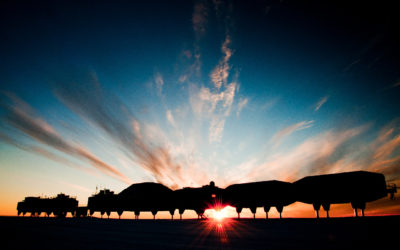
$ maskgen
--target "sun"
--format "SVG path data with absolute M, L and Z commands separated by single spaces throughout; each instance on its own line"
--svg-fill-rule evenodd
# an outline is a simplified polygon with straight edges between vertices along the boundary
M 227 218 L 227 214 L 228 215 L 225 209 L 216 210 L 214 209 L 212 214 L 212 218 L 217 221 L 220 222 L 224 220 L 224 219 Z

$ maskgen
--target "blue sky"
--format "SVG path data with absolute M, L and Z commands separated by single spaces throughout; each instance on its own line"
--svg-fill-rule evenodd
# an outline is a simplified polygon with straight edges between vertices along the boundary
M 358 4 L 279 1 L 217 1 L 209 1 L 77 2 L 38 3 L 6 2 L 1 4 L 1 27 L 2 31 L 0 73 L 1 98 L 0 157 L 1 188 L 11 204 L 27 195 L 71 193 L 84 200 L 100 185 L 119 192 L 130 183 L 149 181 L 160 182 L 172 188 L 204 185 L 213 179 L 221 188 L 233 183 L 275 179 L 293 181 L 307 175 L 359 170 L 366 170 L 384 173 L 389 181 L 399 182 L 399 93 L 400 89 L 399 54 L 399 30 L 393 6 Z

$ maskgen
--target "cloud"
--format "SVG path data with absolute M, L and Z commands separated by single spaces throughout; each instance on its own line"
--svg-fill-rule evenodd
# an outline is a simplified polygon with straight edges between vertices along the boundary
M 366 168 L 372 171 L 376 171 L 384 173 L 388 175 L 390 179 L 396 180 L 398 185 L 400 182 L 400 171 L 398 167 L 400 164 L 400 158 L 399 154 L 400 144 L 400 136 L 399 127 L 395 121 L 381 129 L 379 136 L 370 144 L 366 150 L 367 156 L 365 164 Z
M 158 126 L 144 123 L 137 119 L 126 105 L 116 96 L 109 92 L 103 92 L 96 77 L 93 74 L 86 77 L 81 77 L 73 81 L 58 85 L 54 92 L 57 97 L 72 111 L 78 115 L 89 124 L 100 130 L 111 140 L 118 145 L 120 150 L 125 154 L 133 166 L 139 166 L 151 174 L 156 181 L 165 185 L 175 188 L 189 185 L 190 183 L 203 181 L 206 174 L 194 164 L 188 164 L 184 167 L 172 154 L 168 146 L 169 141 L 167 137 Z M 166 115 L 167 121 L 175 123 L 172 113 L 167 111 Z M 193 175 L 197 172 L 197 176 Z
M 66 158 L 52 152 L 42 147 L 27 144 L 17 140 L 16 138 L 8 136 L 3 133 L 0 132 L 0 139 L 4 142 L 15 147 L 25 151 L 40 155 L 44 157 L 54 161 L 73 168 L 83 171 L 85 171 L 91 174 L 95 174 L 91 171 L 83 166 L 71 161 Z
M 204 35 L 206 31 L 206 27 L 208 20 L 207 21 L 208 15 L 208 10 L 204 2 L 196 2 L 194 6 L 194 10 L 192 15 L 192 19 L 193 29 L 197 37 L 200 37 Z
M 176 127 L 175 119 L 174 118 L 172 114 L 171 110 L 168 109 L 166 113 L 166 117 L 168 122 L 174 127 Z
M 225 36 L 221 46 L 222 55 L 217 64 L 210 72 L 209 77 L 212 87 L 204 86 L 197 86 L 192 83 L 189 87 L 190 96 L 189 100 L 193 111 L 198 119 L 207 119 L 209 123 L 209 143 L 220 142 L 222 138 L 226 120 L 230 115 L 235 95 L 238 90 L 238 84 L 230 78 L 230 71 L 232 67 L 230 61 L 233 54 L 231 47 L 232 40 L 230 34 L 230 27 L 232 24 L 231 13 L 232 15 L 232 5 L 225 6 L 225 2 L 221 1 L 212 1 L 216 16 L 217 21 L 223 21 L 225 25 Z M 192 81 L 197 83 L 200 76 L 201 57 L 199 43 L 199 39 L 205 34 L 206 26 L 208 22 L 209 10 L 208 6 L 206 2 L 196 2 L 194 6 L 194 11 L 192 17 L 193 28 L 195 32 L 196 41 L 194 47 L 194 62 L 188 71 L 179 78 L 179 82 Z M 245 98 L 238 106 L 238 115 L 247 102 Z M 194 81 L 190 76 L 196 71 L 198 77 Z M 221 10 L 224 6 L 224 11 Z
M 242 110 L 248 103 L 248 98 L 241 98 L 239 101 L 236 115 L 238 118 Z
M 225 40 L 221 46 L 221 50 L 223 54 L 217 65 L 210 74 L 210 80 L 214 87 L 214 90 L 203 86 L 199 89 L 196 87 L 192 87 L 193 94 L 191 95 L 190 100 L 193 110 L 196 114 L 201 116 L 205 114 L 210 119 L 209 134 L 209 142 L 220 142 L 223 134 L 226 118 L 229 117 L 234 100 L 235 94 L 237 90 L 237 83 L 235 82 L 228 83 L 229 73 L 230 67 L 229 60 L 232 55 L 232 51 L 229 47 L 230 43 L 230 38 L 227 34 Z M 242 103 L 238 106 L 242 109 L 246 103 Z
M 164 80 L 162 76 L 158 71 L 155 75 L 154 79 L 156 86 L 158 95 L 160 95 L 161 96 L 164 84 Z
M 150 173 L 154 180 L 172 188 L 177 188 L 190 185 L 202 185 L 210 179 L 204 170 L 204 164 L 199 165 L 197 160 L 191 158 L 184 144 L 176 147 L 158 126 L 144 123 L 137 119 L 126 105 L 117 97 L 110 92 L 104 93 L 94 73 L 81 75 L 77 74 L 72 78 L 62 81 L 55 86 L 54 94 L 67 107 L 95 129 L 94 131 L 106 141 L 111 140 L 112 144 L 126 156 L 125 163 L 134 166 L 138 166 Z M 66 158 L 57 155 L 47 150 L 43 146 L 50 147 L 51 149 L 86 162 L 103 173 L 128 183 L 132 183 L 128 177 L 119 172 L 116 167 L 106 163 L 78 142 L 70 143 L 49 124 L 37 116 L 29 105 L 22 101 L 15 99 L 21 104 L 9 106 L 6 118 L 7 124 L 12 128 L 28 136 L 41 145 L 40 149 L 24 145 L 19 147 L 31 152 L 36 153 L 61 163 L 71 165 Z M 168 110 L 166 114 L 168 122 L 176 125 L 172 112 Z M 18 146 L 18 141 L 12 141 L 14 137 L 6 142 Z M 5 141 L 8 137 L 4 135 L 0 137 Z M 179 160 L 175 157 L 179 156 Z
M 85 161 L 105 174 L 123 181 L 127 183 L 131 183 L 129 179 L 114 167 L 104 162 L 91 153 L 90 151 L 81 146 L 68 141 L 55 131 L 55 129 L 45 121 L 37 116 L 31 107 L 20 99 L 14 96 L 9 96 L 9 98 L 13 104 L 6 106 L 6 113 L 4 120 L 8 125 L 39 143 L 47 146 L 58 151 Z M 38 153 L 53 160 L 65 163 L 67 162 L 64 158 L 56 155 L 45 149 L 31 146 L 26 146 L 22 144 L 18 144 L 16 140 L 9 138 L 6 142 L 19 147 L 25 150 Z
M 271 154 L 269 158 L 257 166 L 251 167 L 245 180 L 250 181 L 270 179 L 276 179 L 286 181 L 295 181 L 305 176 L 310 175 L 331 173 L 345 171 L 342 169 L 334 168 L 332 163 L 336 163 L 342 158 L 335 155 L 341 151 L 341 150 L 349 140 L 359 135 L 367 130 L 369 126 L 366 125 L 340 131 L 327 131 L 308 139 L 288 152 L 280 152 Z
M 237 85 L 235 82 L 231 82 L 233 83 L 228 84 L 225 91 L 223 92 L 224 94 L 223 104 L 224 112 L 225 116 L 229 116 L 230 112 L 234 99 L 237 86 Z
M 62 180 L 58 180 L 58 183 L 63 186 L 68 186 L 72 188 L 89 194 L 93 192 L 94 191 L 86 187 L 76 184 L 68 182 Z
M 322 106 L 323 105 L 328 101 L 329 97 L 330 96 L 325 96 L 323 97 L 316 103 L 314 111 L 315 111 L 315 112 L 319 110 Z
M 210 113 L 214 112 L 217 106 L 218 102 L 222 101 L 225 97 L 225 93 L 223 92 L 219 92 L 215 93 L 211 92 L 209 88 L 203 87 L 200 90 L 199 94 L 199 98 L 202 103 L 200 104 L 201 106 L 195 110 L 202 112 L 203 106 L 202 108 L 203 104 L 208 105 L 204 108 Z
M 395 123 L 390 123 L 390 124 L 382 128 L 378 136 L 370 142 L 366 143 L 364 142 L 360 145 L 353 145 L 345 150 L 342 155 L 326 167 L 336 172 L 362 170 L 377 172 L 385 174 L 388 182 L 393 181 L 400 185 L 400 172 L 398 167 L 400 164 L 399 148 L 400 150 L 400 135 L 398 127 Z
M 141 133 L 141 127 L 139 121 L 138 121 L 134 119 L 132 119 L 131 124 L 133 131 L 133 132 L 139 140 L 140 139 L 142 138 Z
M 303 121 L 289 126 L 279 131 L 272 137 L 271 142 L 275 145 L 273 146 L 277 146 L 282 143 L 282 141 L 293 133 L 293 132 L 298 131 L 312 127 L 314 122 L 313 120 L 309 121 Z
M 237 84 L 233 82 L 227 85 L 226 87 L 219 90 L 215 90 L 213 91 L 205 87 L 201 87 L 199 90 L 196 86 L 192 86 L 192 92 L 190 99 L 193 111 L 198 117 L 203 118 L 207 118 L 210 120 L 209 133 L 209 143 L 218 142 L 221 140 L 225 124 L 225 120 L 230 114 L 231 110 L 234 100 Z
M 221 50 L 223 54 L 223 56 L 216 67 L 214 69 L 211 73 L 210 76 L 211 80 L 214 85 L 215 89 L 220 89 L 223 84 L 227 84 L 229 73 L 230 68 L 229 61 L 232 55 L 232 51 L 229 47 L 229 46 L 231 42 L 229 35 L 226 35 L 225 41 L 223 42 Z
M 261 107 L 261 110 L 267 110 L 271 108 L 276 105 L 276 102 L 277 104 L 280 98 L 279 97 L 275 97 L 277 98 L 274 98 L 265 102 Z
M 216 117 L 212 119 L 209 127 L 209 141 L 212 142 L 220 142 L 222 137 L 222 134 L 224 129 L 225 123 L 225 119 L 218 117 Z
M 385 143 L 376 148 L 373 158 L 376 159 L 387 159 L 400 144 L 400 135 L 398 135 L 393 138 L 389 140 L 385 140 Z
M 268 180 L 274 179 L 286 181 L 295 181 L 305 176 L 363 170 L 381 173 L 385 175 L 387 181 L 400 185 L 400 171 L 398 167 L 400 164 L 400 133 L 399 128 L 394 122 L 382 128 L 378 136 L 369 141 L 359 140 L 352 140 L 365 132 L 371 127 L 369 123 L 360 126 L 339 131 L 329 130 L 312 137 L 306 140 L 289 151 L 277 151 L 273 149 L 265 159 L 253 157 L 240 165 L 241 182 Z
M 184 56 L 188 59 L 191 59 L 192 57 L 193 56 L 191 51 L 189 50 L 185 50 L 182 52 Z
M 184 74 L 180 76 L 178 80 L 180 83 L 184 83 L 188 78 L 188 75 L 186 74 Z

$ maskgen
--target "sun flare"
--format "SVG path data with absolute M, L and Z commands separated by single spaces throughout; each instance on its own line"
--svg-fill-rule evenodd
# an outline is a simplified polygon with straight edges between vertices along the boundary
M 213 210 L 212 217 L 214 220 L 219 221 L 219 222 L 224 220 L 228 215 L 226 210 L 224 209 L 220 209 L 222 210 Z

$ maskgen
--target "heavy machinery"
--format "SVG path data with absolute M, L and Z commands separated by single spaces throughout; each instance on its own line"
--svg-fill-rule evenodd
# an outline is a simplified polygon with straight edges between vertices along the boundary
M 180 219 L 182 219 L 182 215 L 185 210 L 194 210 L 197 214 L 199 218 L 203 218 L 205 210 L 210 208 L 214 208 L 218 210 L 223 208 L 224 204 L 222 198 L 222 194 L 223 190 L 215 186 L 215 184 L 212 180 L 209 185 L 206 185 L 199 188 L 192 188 L 188 187 L 174 191 L 175 204 L 179 211 Z
M 236 184 L 229 186 L 225 189 L 223 198 L 225 203 L 235 207 L 238 214 L 238 218 L 240 218 L 240 214 L 243 208 L 249 208 L 255 217 L 257 207 L 263 207 L 266 214 L 266 218 L 268 219 L 268 213 L 271 207 L 276 207 L 281 219 L 282 217 L 283 207 L 291 204 L 296 201 L 293 188 L 291 183 L 273 180 L 275 181 L 270 181 Z
M 66 217 L 67 213 L 69 212 L 74 216 L 78 206 L 78 201 L 74 198 L 64 194 L 60 193 L 55 197 L 51 198 L 31 197 L 27 197 L 22 201 L 17 203 L 17 207 L 18 215 L 23 214 L 30 213 L 32 217 L 39 216 L 43 212 L 49 217 L 53 213 L 57 217 Z
M 358 209 L 361 209 L 362 215 L 364 217 L 364 211 L 366 207 L 366 203 L 380 199 L 387 196 L 392 191 L 387 188 L 385 178 L 383 174 L 363 171 L 358 171 L 352 172 L 312 176 L 308 176 L 293 183 L 296 200 L 305 203 L 312 204 L 316 213 L 317 218 L 319 218 L 319 212 L 321 204 L 329 217 L 330 204 L 351 203 L 355 212 L 355 216 L 358 216 Z
M 121 210 L 118 210 L 119 206 L 119 201 L 118 196 L 108 189 L 104 189 L 99 192 L 88 198 L 88 206 L 89 214 L 92 215 L 96 212 L 100 212 L 102 218 L 105 212 L 106 213 L 109 219 L 109 217 L 112 211 L 117 211 L 119 212 Z M 122 215 L 122 211 L 120 215 L 118 212 L 119 216 Z
M 236 184 L 231 185 L 224 189 L 218 188 L 214 182 L 198 188 L 187 187 L 173 191 L 162 184 L 149 182 L 133 184 L 117 194 L 107 189 L 102 190 L 88 198 L 88 207 L 78 207 L 78 201 L 74 198 L 61 194 L 53 198 L 27 197 L 17 205 L 18 215 L 29 213 L 33 216 L 38 216 L 43 212 L 50 216 L 53 212 L 56 217 L 65 217 L 69 211 L 74 217 L 85 217 L 89 211 L 90 216 L 99 211 L 102 218 L 105 212 L 109 218 L 111 212 L 117 212 L 120 217 L 124 211 L 133 211 L 137 220 L 141 212 L 152 212 L 154 220 L 158 211 L 169 211 L 172 219 L 177 208 L 181 218 L 185 210 L 194 210 L 199 218 L 203 218 L 206 209 L 213 208 L 217 210 L 229 205 L 235 207 L 239 218 L 243 208 L 249 208 L 255 217 L 257 207 L 263 207 L 267 218 L 271 207 L 276 207 L 282 219 L 283 208 L 295 202 L 301 202 L 313 205 L 318 219 L 321 205 L 326 212 L 328 218 L 331 204 L 351 203 L 357 217 L 359 208 L 363 217 L 366 203 L 380 199 L 389 195 L 392 200 L 398 188 L 393 184 L 387 185 L 384 174 L 361 171 L 311 176 L 305 177 L 292 183 L 277 180 Z
M 142 183 L 134 184 L 120 192 L 118 195 L 119 203 L 119 207 L 120 211 L 133 211 L 135 214 L 135 218 L 138 219 L 140 214 L 140 212 L 149 211 L 153 214 L 153 218 L 155 219 L 156 215 L 159 211 L 169 211 L 173 217 L 176 207 L 174 199 L 173 191 L 167 187 L 161 184 L 157 183 L 146 182 Z

